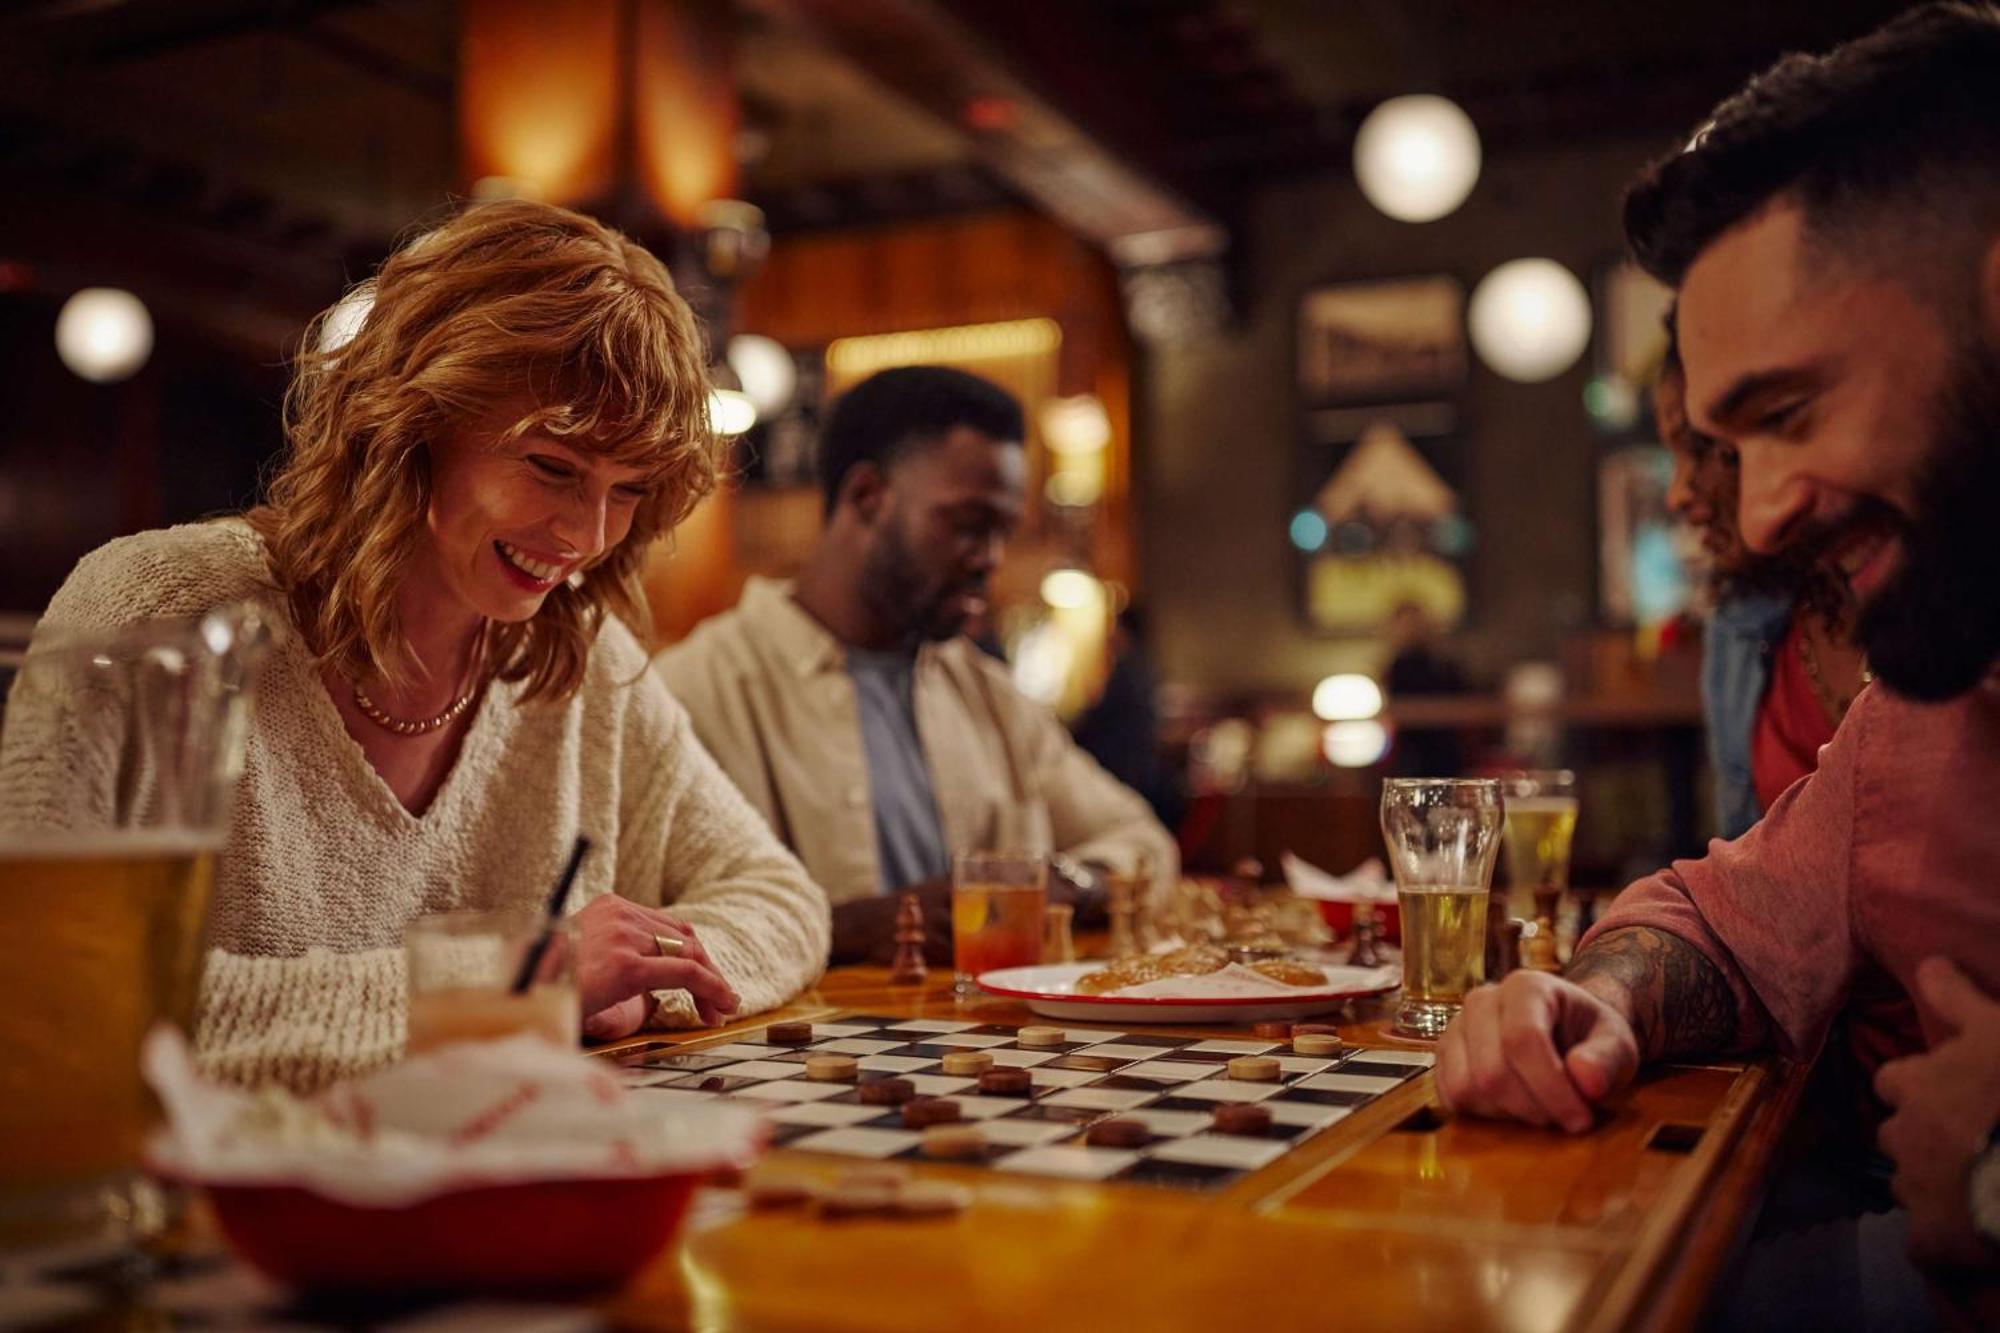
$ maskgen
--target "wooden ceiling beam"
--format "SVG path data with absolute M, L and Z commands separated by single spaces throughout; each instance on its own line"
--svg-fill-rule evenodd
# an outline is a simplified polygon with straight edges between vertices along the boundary
M 1029 86 L 973 32 L 936 0 L 754 0 L 754 7 L 845 58 L 876 81 L 968 137 L 984 166 L 1072 231 L 1104 247 L 1120 264 L 1149 264 L 1218 257 L 1228 246 L 1223 224 L 1177 190 L 1137 168 Z

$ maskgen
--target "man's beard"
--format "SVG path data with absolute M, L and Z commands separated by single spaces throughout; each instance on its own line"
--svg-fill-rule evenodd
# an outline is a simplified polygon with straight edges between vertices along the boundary
M 1896 692 L 1920 701 L 1941 702 L 1975 687 L 1992 669 L 2000 650 L 2000 592 L 1993 584 L 2000 571 L 2000 359 L 1977 345 L 1964 353 L 1942 395 L 1931 462 L 1915 497 L 1919 518 L 1899 523 L 1900 564 L 1863 609 L 1857 635 L 1875 675 Z
M 892 628 L 899 638 L 909 641 L 942 641 L 954 637 L 964 628 L 966 615 L 953 601 L 959 593 L 980 588 L 983 578 L 957 583 L 931 578 L 904 537 L 900 527 L 891 522 L 864 562 L 861 586 L 863 600 L 882 623 Z

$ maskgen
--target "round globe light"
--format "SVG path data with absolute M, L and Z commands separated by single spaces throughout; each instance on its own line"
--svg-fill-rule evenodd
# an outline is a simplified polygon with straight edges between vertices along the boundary
M 96 383 L 113 383 L 129 378 L 145 364 L 153 345 L 153 325 L 145 305 L 131 292 L 113 288 L 85 288 L 75 293 L 62 307 L 55 326 L 55 342 L 60 359 L 77 376 Z
M 1466 199 L 1478 179 L 1481 162 L 1480 138 L 1470 118 L 1453 102 L 1431 94 L 1394 97 L 1376 107 L 1362 123 L 1354 143 L 1354 170 L 1361 189 L 1371 203 L 1390 217 L 1409 222 L 1424 222 L 1447 216 Z
M 1325 728 L 1322 739 L 1322 751 L 1330 762 L 1340 767 L 1357 768 L 1367 767 L 1379 761 L 1387 751 L 1390 739 L 1388 731 L 1381 722 L 1371 720 L 1336 721 Z
M 776 340 L 762 335 L 744 334 L 730 338 L 726 348 L 726 361 L 741 383 L 742 389 L 762 416 L 772 416 L 783 410 L 791 401 L 796 388 L 797 366 L 790 352 Z
M 321 324 L 317 347 L 322 354 L 331 355 L 350 342 L 363 326 L 374 302 L 375 296 L 373 284 L 355 287 L 340 299 Z
M 745 393 L 727 389 L 712 389 L 709 398 L 709 422 L 711 430 L 717 435 L 728 437 L 740 435 L 752 428 L 758 419 L 758 409 Z
M 1320 681 L 1313 691 L 1312 706 L 1315 715 L 1324 721 L 1335 722 L 1372 719 L 1380 713 L 1383 701 L 1381 690 L 1375 681 L 1365 674 L 1344 673 L 1330 676 Z
M 1040 590 L 1043 601 L 1053 608 L 1060 610 L 1082 610 L 1100 601 L 1103 596 L 1103 586 L 1099 581 L 1083 570 L 1072 568 L 1059 568 L 1049 572 L 1042 580 Z
M 1482 360 L 1499 375 L 1521 382 L 1539 382 L 1553 378 L 1572 366 L 1588 345 L 1592 323 L 1589 298 L 1581 282 L 1559 263 L 1542 257 L 1508 261 L 1489 272 L 1474 289 L 1468 310 L 1469 337 Z

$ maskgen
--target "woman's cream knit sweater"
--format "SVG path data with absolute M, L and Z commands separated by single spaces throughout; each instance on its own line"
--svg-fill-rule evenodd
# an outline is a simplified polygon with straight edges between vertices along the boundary
M 537 909 L 579 832 L 595 844 L 571 898 L 572 911 L 611 891 L 648 905 L 670 904 L 692 924 L 749 1013 L 784 1003 L 819 975 L 830 939 L 826 899 L 704 751 L 627 628 L 611 620 L 598 636 L 581 689 L 564 703 L 518 703 L 518 686 L 496 682 L 486 690 L 448 780 L 421 817 L 404 809 L 349 735 L 297 633 L 280 628 L 258 683 L 240 785 L 218 871 L 196 1044 L 209 1071 L 236 1082 L 274 1081 L 306 1090 L 395 1058 L 405 1035 L 404 926 L 419 914 L 474 908 Z M 276 626 L 290 626 L 254 532 L 239 519 L 141 533 L 112 542 L 82 560 L 52 601 L 36 633 L 108 627 L 143 618 L 196 615 L 228 602 L 258 600 Z M 60 719 L 15 709 L 0 750 L 0 806 L 12 821 L 56 830 L 74 822 L 76 767 L 63 757 Z M 666 1022 L 694 1020 L 684 991 L 663 995 Z

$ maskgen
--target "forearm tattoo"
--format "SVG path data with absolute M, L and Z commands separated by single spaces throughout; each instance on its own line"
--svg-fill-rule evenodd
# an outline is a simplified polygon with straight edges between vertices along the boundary
M 1672 933 L 1648 927 L 1630 927 L 1607 932 L 1575 957 L 1565 975 L 1579 985 L 1602 979 L 1617 984 L 1628 997 L 1631 1023 L 1645 1059 L 1729 1052 L 1738 1046 L 1738 1009 L 1735 996 L 1722 972 L 1692 945 Z

